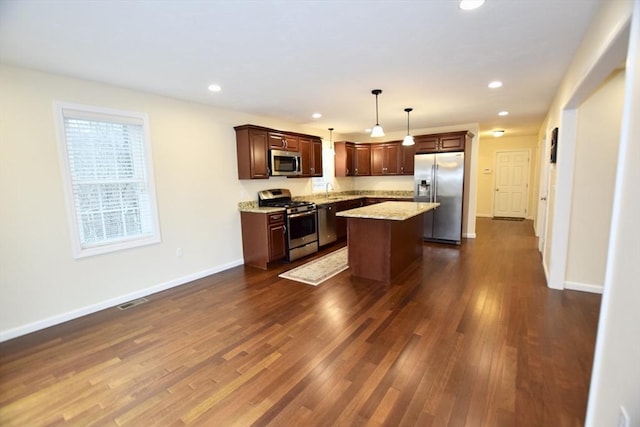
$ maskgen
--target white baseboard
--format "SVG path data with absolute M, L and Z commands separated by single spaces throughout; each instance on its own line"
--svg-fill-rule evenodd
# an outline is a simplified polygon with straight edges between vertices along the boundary
M 564 288 L 568 290 L 574 290 L 598 294 L 602 294 L 604 289 L 602 285 L 585 284 L 583 283 L 566 281 Z
M 463 236 L 461 237 L 468 238 L 476 238 L 476 233 L 463 233 Z
M 238 266 L 244 263 L 244 259 L 239 259 L 231 262 L 162 283 L 134 292 L 64 313 L 46 318 L 38 321 L 0 332 L 0 342 L 6 341 L 33 332 L 90 314 L 133 300 L 185 284 L 204 277 Z

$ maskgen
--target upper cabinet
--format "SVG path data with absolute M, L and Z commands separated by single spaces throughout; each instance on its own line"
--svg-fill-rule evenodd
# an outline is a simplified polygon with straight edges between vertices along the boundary
M 299 137 L 295 135 L 279 132 L 269 132 L 269 148 L 296 152 L 299 151 Z
M 238 174 L 238 179 L 269 179 L 269 174 L 268 156 L 269 138 L 268 131 L 261 128 L 254 128 L 246 125 L 235 127 L 236 133 L 237 152 Z
M 404 146 L 400 144 L 401 149 L 400 158 L 400 174 L 405 175 L 414 175 L 414 163 L 415 149 L 415 145 L 408 146 Z
M 253 125 L 243 125 L 234 127 L 236 135 L 238 173 L 238 179 L 268 179 L 270 175 L 269 170 L 269 150 L 274 149 L 301 152 L 303 176 L 307 177 L 322 176 L 322 142 L 320 137 L 276 130 Z
M 375 144 L 371 144 L 371 175 L 395 175 L 400 174 L 400 168 L 401 146 L 400 142 L 390 142 L 392 143 Z
M 354 176 L 366 176 L 371 175 L 371 144 L 355 144 L 354 161 Z
M 467 131 L 463 131 L 459 132 L 454 132 L 430 135 L 415 136 L 415 154 L 443 152 L 453 152 L 464 151 L 466 143 L 470 141 L 473 135 Z
M 343 141 L 341 142 L 334 142 L 335 160 L 335 176 L 339 177 L 354 176 L 354 170 L 353 166 L 354 158 L 355 144 L 350 142 Z
M 319 177 L 323 175 L 322 150 L 322 142 L 320 138 L 300 137 L 299 140 L 299 147 L 301 155 L 302 167 L 302 175 L 308 177 Z

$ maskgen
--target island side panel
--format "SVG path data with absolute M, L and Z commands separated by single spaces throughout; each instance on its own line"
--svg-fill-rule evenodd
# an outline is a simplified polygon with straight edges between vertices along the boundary
M 423 214 L 402 221 L 358 218 L 348 218 L 348 235 L 349 265 L 354 276 L 385 282 L 390 281 L 405 270 L 409 265 L 422 256 Z
M 365 278 L 380 281 L 389 281 L 390 273 L 390 221 L 377 219 L 359 218 L 349 217 L 347 221 L 348 262 L 353 276 Z

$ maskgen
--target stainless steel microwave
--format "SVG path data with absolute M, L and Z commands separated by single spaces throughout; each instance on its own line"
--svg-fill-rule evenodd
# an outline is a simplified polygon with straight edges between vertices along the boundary
M 293 176 L 302 174 L 301 165 L 301 156 L 299 152 L 286 151 L 282 150 L 270 150 L 270 157 L 269 155 L 270 162 L 269 167 L 271 176 Z

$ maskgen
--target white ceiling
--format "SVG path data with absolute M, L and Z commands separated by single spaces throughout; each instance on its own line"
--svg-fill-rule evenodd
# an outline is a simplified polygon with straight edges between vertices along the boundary
M 321 136 L 332 126 L 337 134 L 353 134 L 355 140 L 370 140 L 363 130 L 375 124 L 375 99 L 370 90 L 377 88 L 384 90 L 379 99 L 379 122 L 387 132 L 406 130 L 406 107 L 413 107 L 410 126 L 415 129 L 478 122 L 483 132 L 500 127 L 512 135 L 536 134 L 561 80 L 601 0 L 487 0 L 482 8 L 468 13 L 459 9 L 457 0 L 181 0 L 93 0 L 0 0 L 0 62 L 103 82 L 258 115 L 271 116 L 318 129 Z M 501 79 L 505 86 L 494 91 L 487 88 L 488 81 Z M 213 94 L 206 90 L 210 83 L 220 83 L 223 91 Z M 324 117 L 313 121 L 311 114 L 318 110 Z M 511 113 L 505 118 L 496 116 L 503 109 Z

